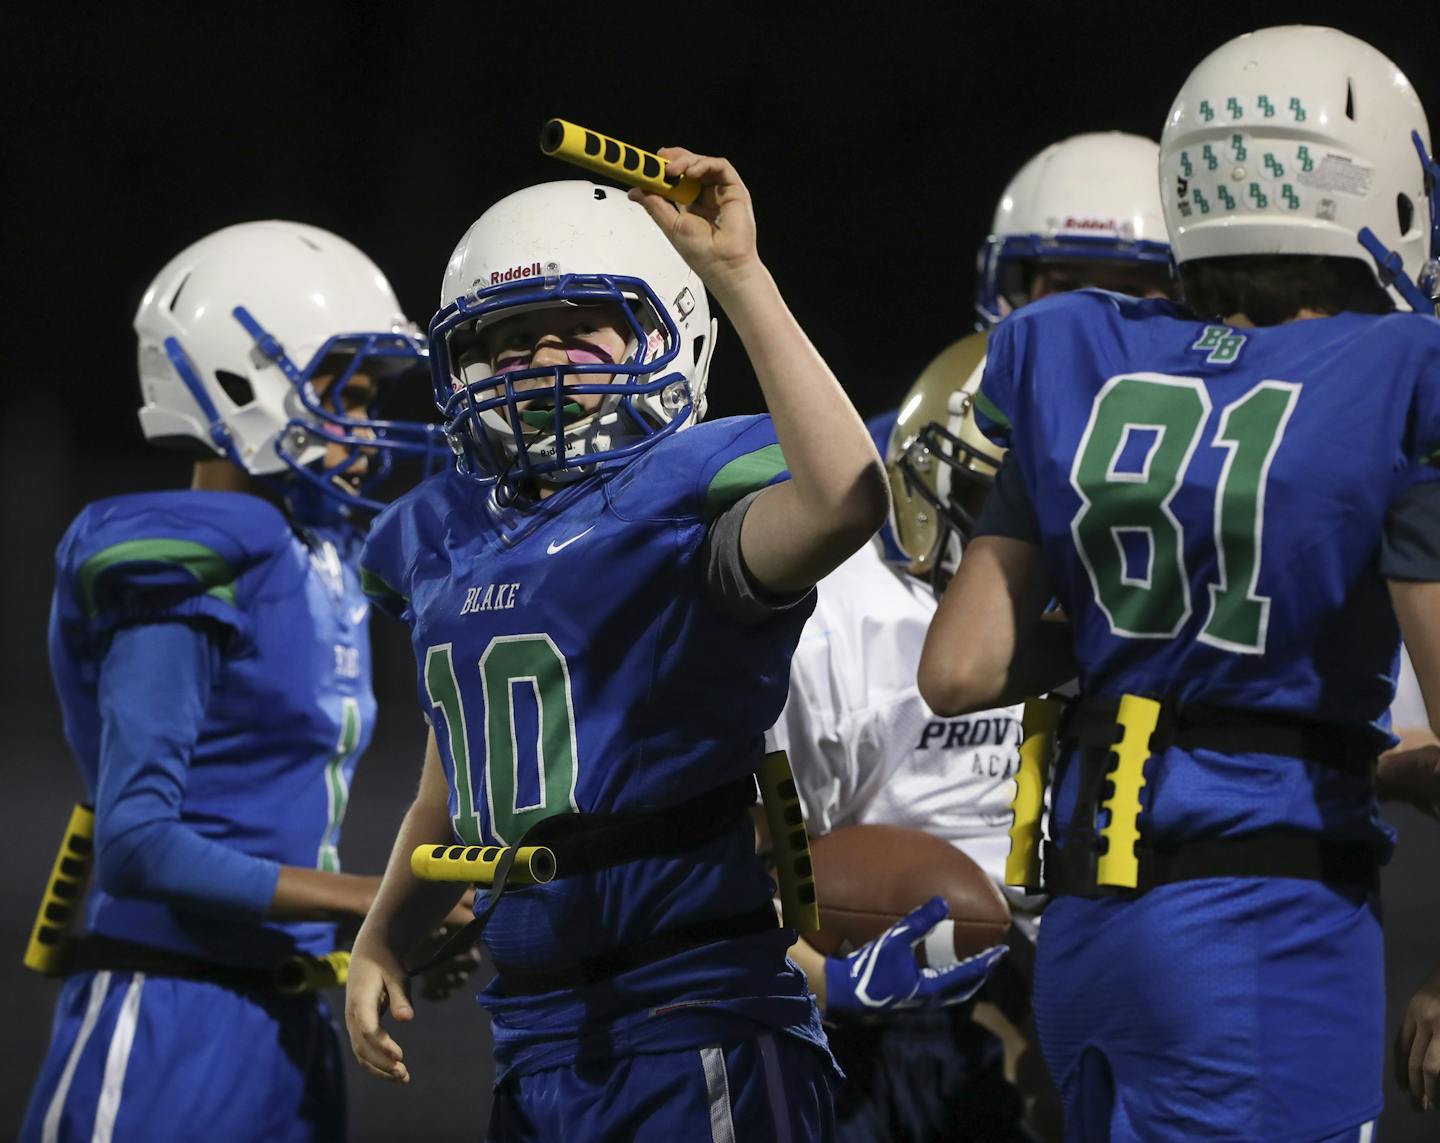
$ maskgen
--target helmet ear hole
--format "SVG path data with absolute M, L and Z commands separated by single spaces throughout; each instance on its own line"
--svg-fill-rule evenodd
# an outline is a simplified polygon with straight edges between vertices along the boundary
M 222 370 L 216 370 L 215 375 L 217 383 L 226 395 L 238 409 L 250 405 L 255 399 L 253 388 L 248 379 L 238 374 Z
M 1352 121 L 1356 119 L 1353 80 L 1347 77 L 1346 86 L 1346 93 L 1345 114 L 1346 118 Z
M 1396 199 L 1398 224 L 1402 237 L 1409 237 L 1415 218 L 1415 211 L 1413 202 L 1405 193 L 1398 193 Z
M 698 367 L 704 357 L 704 348 L 708 336 L 703 334 L 696 337 L 693 343 L 694 364 Z
M 170 299 L 167 309 L 172 313 L 174 312 L 178 303 L 179 299 L 190 279 L 191 274 L 187 273 L 182 279 L 179 285 Z

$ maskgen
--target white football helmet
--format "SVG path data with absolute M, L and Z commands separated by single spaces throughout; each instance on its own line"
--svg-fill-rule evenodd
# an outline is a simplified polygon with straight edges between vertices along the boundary
M 500 200 L 472 225 L 454 250 L 444 277 L 440 309 L 430 326 L 435 394 L 461 471 L 512 490 L 519 481 L 541 478 L 551 484 L 572 481 L 606 466 L 623 463 L 664 436 L 697 423 L 705 413 L 705 388 L 716 335 L 703 284 L 641 207 L 620 190 L 581 180 L 534 185 Z M 481 331 L 506 318 L 538 308 L 577 307 L 618 303 L 631 327 L 624 361 L 524 368 L 496 373 L 476 344 Z M 554 381 L 549 412 L 519 414 L 516 392 L 535 398 L 534 378 Z M 599 410 L 583 416 L 565 393 L 602 393 Z
M 1405 76 L 1382 54 L 1359 39 L 1331 28 L 1292 26 L 1265 29 L 1236 38 L 1210 54 L 1192 72 L 1173 103 L 1162 134 L 1161 169 L 1163 202 L 1177 263 L 1206 258 L 1245 255 L 1309 255 L 1366 260 L 1400 305 L 1431 313 L 1437 243 L 1434 196 L 1438 169 L 1429 157 L 1430 138 L 1424 110 Z
M 976 311 L 981 329 L 992 327 L 1009 311 L 1025 303 L 1024 265 L 1036 261 L 1109 261 L 1168 267 L 1170 255 L 1156 175 L 1158 147 L 1151 139 L 1118 132 L 1080 134 L 1051 145 L 1029 160 L 1005 188 L 996 210 L 990 235 L 978 251 Z
M 360 371 L 376 382 L 425 358 L 425 342 L 404 315 L 387 279 L 366 255 L 338 236 L 313 226 L 272 219 L 229 226 L 200 239 L 169 261 L 147 288 L 134 318 L 143 404 L 138 415 L 147 440 L 226 457 L 255 477 L 294 475 L 335 496 L 341 504 L 380 507 L 365 494 L 383 477 L 396 453 L 441 457 L 447 453 L 437 430 L 422 423 L 377 420 L 345 399 L 346 384 Z M 370 473 L 358 491 L 337 477 L 352 459 L 328 471 L 320 465 L 328 443 L 336 441 L 365 452 Z M 322 395 L 313 382 L 332 377 Z

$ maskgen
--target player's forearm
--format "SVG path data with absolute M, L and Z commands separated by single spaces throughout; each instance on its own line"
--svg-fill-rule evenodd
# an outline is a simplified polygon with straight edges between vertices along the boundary
M 1001 536 L 981 536 L 968 545 L 958 571 L 942 598 L 927 634 L 918 673 L 919 692 L 934 712 L 947 717 L 1009 704 L 1050 690 L 1076 675 L 1070 625 L 1041 618 L 1050 594 L 1035 544 Z
M 923 659 L 919 685 L 922 696 L 938 715 L 952 717 L 1014 704 L 1049 692 L 1076 677 L 1077 667 L 1073 658 L 1070 632 L 1059 625 L 1041 624 L 1020 646 L 1009 664 L 994 670 L 967 672 L 939 668 L 923 674 L 927 663 Z
M 882 524 L 889 504 L 884 472 L 864 425 L 838 381 L 792 315 L 767 269 L 757 261 L 747 273 L 725 281 L 715 292 L 742 341 L 762 389 L 792 479 L 760 496 L 746 518 L 741 545 L 748 569 L 763 586 L 779 593 L 800 590 L 818 581 L 866 541 Z
M 462 895 L 462 885 L 419 881 L 411 872 L 410 858 L 415 848 L 423 845 L 454 842 L 454 833 L 448 810 L 448 792 L 433 732 L 429 737 L 419 790 L 400 827 L 376 897 L 354 944 L 357 950 L 374 941 L 398 957 L 412 950 L 443 920 Z
M 817 950 L 801 937 L 788 951 L 789 958 L 804 972 L 812 992 L 821 1011 L 825 1012 L 827 995 L 825 964 L 826 958 Z
M 456 884 L 424 882 L 414 877 L 410 867 L 410 856 L 419 845 L 453 842 L 452 826 L 443 811 L 439 815 L 417 799 L 403 820 L 378 890 L 355 943 L 357 950 L 370 941 L 377 941 L 397 956 L 404 955 L 416 946 L 443 921 L 462 894 L 463 886 Z
M 1412 731 L 1396 748 L 1382 755 L 1378 762 L 1376 776 L 1376 794 L 1382 801 L 1406 801 L 1430 816 L 1440 817 L 1440 746 L 1435 743 L 1434 737 L 1426 733 Z
M 258 920 L 265 916 L 277 882 L 277 863 L 248 855 L 197 834 L 179 821 L 132 812 L 127 799 L 102 799 L 96 821 L 96 881 L 111 896 L 154 900 L 192 912 L 234 919 Z
M 1003 680 L 1000 690 L 988 702 L 972 709 L 984 709 L 1015 704 L 1050 692 L 1077 677 L 1079 669 L 1073 653 L 1073 635 L 1067 622 L 1041 621 L 1035 625 L 1018 649 Z
M 364 917 L 369 909 L 380 883 L 379 877 L 331 872 L 297 866 L 281 866 L 267 917 L 276 920 L 309 920 L 338 921 Z

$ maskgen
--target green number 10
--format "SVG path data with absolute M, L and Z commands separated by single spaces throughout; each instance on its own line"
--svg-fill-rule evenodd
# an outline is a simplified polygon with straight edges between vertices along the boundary
M 1212 407 L 1207 390 L 1199 379 L 1144 374 L 1112 378 L 1097 394 L 1069 476 L 1083 503 L 1070 528 L 1097 600 L 1114 634 L 1131 638 L 1173 638 L 1193 612 L 1186 568 L 1184 527 L 1169 506 L 1181 487 Z M 1227 450 L 1212 512 L 1219 582 L 1208 584 L 1208 614 L 1198 640 L 1236 653 L 1264 653 L 1270 600 L 1258 593 L 1266 488 L 1271 464 L 1301 391 L 1299 384 L 1266 380 L 1223 409 L 1211 447 Z M 1150 556 L 1141 575 L 1127 560 L 1122 539 L 1127 533 L 1142 538 Z M 1138 466 L 1118 467 L 1136 430 L 1154 436 Z
M 533 823 L 559 813 L 576 810 L 577 751 L 568 661 L 546 634 L 499 636 L 491 640 L 478 662 L 484 703 L 485 753 L 482 762 L 486 803 L 492 832 L 499 844 L 513 844 Z M 425 682 L 431 704 L 443 714 L 450 756 L 453 762 L 457 809 L 453 822 L 457 836 L 467 845 L 484 844 L 475 799 L 474 768 L 464 707 L 452 657 L 452 643 L 429 647 L 425 662 Z M 535 752 L 539 801 L 520 806 L 519 750 L 514 687 L 529 686 L 536 700 L 538 729 Z

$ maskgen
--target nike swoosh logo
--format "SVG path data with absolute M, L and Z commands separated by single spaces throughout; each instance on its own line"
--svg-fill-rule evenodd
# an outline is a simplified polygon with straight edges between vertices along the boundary
M 555 554 L 582 538 L 595 528 L 595 524 L 588 528 L 577 535 L 557 544 L 552 540 L 547 547 L 547 554 Z
M 352 623 L 357 624 L 364 620 L 369 612 L 369 604 L 363 604 L 350 609 L 350 619 Z
M 855 996 L 864 1006 L 879 1008 L 888 1004 L 895 998 L 891 996 L 876 998 L 872 996 L 870 988 L 872 976 L 878 963 L 879 955 L 885 943 L 885 935 L 874 942 L 868 952 L 862 954 L 860 963 L 857 967 L 861 978 L 855 988 Z

